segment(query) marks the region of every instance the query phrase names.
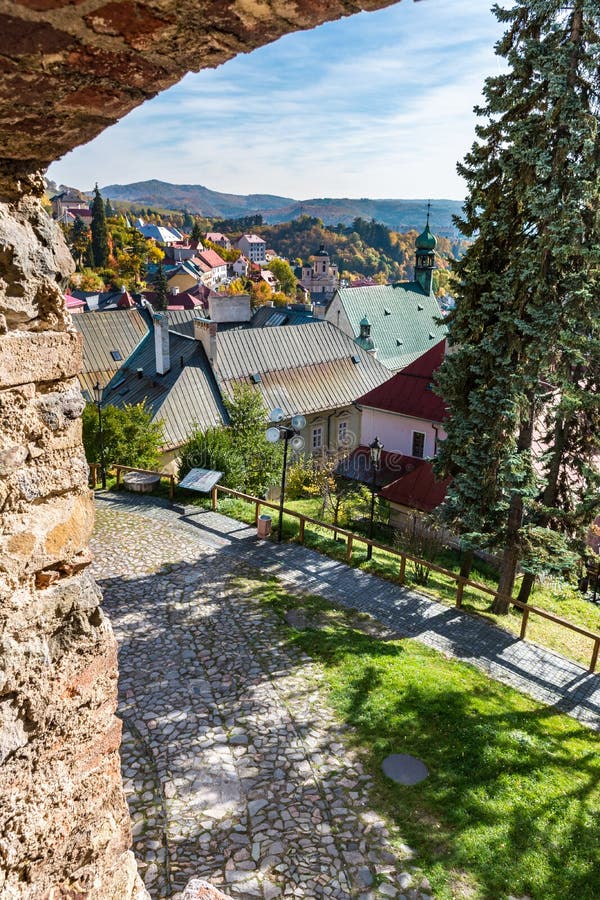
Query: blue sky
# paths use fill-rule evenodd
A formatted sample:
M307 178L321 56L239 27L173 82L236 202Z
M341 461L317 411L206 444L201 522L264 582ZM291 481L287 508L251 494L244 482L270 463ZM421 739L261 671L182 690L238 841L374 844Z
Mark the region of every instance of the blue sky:
M84 147L78 148L50 167L49 176L57 181L88 190L94 184L125 183L153 178L174 183L200 183L214 190L235 193L272 193L302 199L317 197L425 197L462 199L465 189L454 168L473 142L475 118L471 109L480 99L483 79L503 66L492 50L502 31L489 9L490 0L405 0L382 11L361 14L305 32L289 35L268 46L232 60L217 69L186 76L179 84L143 105Z

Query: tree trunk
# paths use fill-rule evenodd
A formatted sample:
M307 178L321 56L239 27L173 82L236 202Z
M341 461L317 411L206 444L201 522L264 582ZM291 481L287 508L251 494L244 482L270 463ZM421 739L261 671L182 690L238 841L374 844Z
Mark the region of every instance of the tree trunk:
M523 496L514 490L511 497L508 514L506 542L501 564L498 588L498 595L494 600L491 608L494 613L504 615L508 614L520 556L520 545L519 534L523 521L524 509ZM530 395L526 419L522 420L517 442L517 452L522 453L531 449L533 438L533 429L535 412L533 395Z
M535 581L535 576L531 573L526 572L523 577L521 585L517 599L521 602L527 604Z
M474 552L472 549L470 550L463 551L461 561L460 573L460 577L464 578L468 578L470 575L474 560Z

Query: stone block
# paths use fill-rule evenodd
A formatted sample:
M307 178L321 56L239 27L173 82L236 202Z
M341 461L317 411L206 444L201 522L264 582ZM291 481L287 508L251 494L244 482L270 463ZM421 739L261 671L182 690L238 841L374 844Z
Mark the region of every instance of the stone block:
M82 344L80 336L74 332L57 333L53 332L13 332L0 337L1 350L0 357L0 383L8 387L34 382L54 381L75 376L82 370Z
M90 492L86 489L69 495L48 498L44 501L27 507L25 512L4 514L0 538L0 565L7 575L30 574L63 562L68 564L87 548L93 527L93 504Z

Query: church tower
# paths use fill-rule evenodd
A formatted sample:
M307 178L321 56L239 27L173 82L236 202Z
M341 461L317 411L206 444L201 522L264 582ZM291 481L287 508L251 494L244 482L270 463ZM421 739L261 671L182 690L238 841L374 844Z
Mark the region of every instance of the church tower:
M424 231L417 238L415 243L416 249L415 280L427 295L432 294L432 285L433 273L435 266L435 251L437 244L437 240L430 230L429 223L429 208L428 206L427 221Z

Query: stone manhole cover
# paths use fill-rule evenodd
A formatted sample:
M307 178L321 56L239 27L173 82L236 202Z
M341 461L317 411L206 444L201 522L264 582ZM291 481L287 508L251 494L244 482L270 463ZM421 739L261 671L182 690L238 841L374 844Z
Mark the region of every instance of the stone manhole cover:
M412 785L418 783L427 778L429 773L427 768L423 762L414 756L406 754L392 754L384 759L382 766L383 773L396 782L406 785Z

